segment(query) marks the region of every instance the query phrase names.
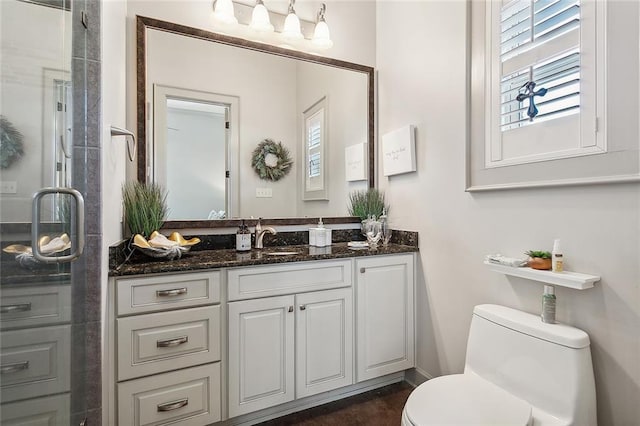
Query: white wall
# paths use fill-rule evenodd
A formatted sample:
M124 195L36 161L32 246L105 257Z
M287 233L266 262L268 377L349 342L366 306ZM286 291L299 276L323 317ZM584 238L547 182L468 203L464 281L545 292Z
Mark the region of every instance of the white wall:
M305 182L305 150L303 144L298 147L297 163L298 183L297 216L346 216L349 192L356 189L366 189L369 181L347 182L345 174L345 148L358 143L367 143L368 131L368 76L362 73L345 71L340 69L300 62L297 69L298 141L302 142L306 140L303 134L303 112L326 96L327 109L325 118L328 122L328 136L326 149L328 200L316 201L302 201L302 193Z
M127 46L126 31L126 1L102 1L101 19L102 45L101 49L102 59L101 101L102 105L102 148L101 152L102 170L101 174L102 210L102 318L103 331L102 335L103 349L103 378L113 373L109 368L109 352L104 350L104 344L107 340L106 317L108 269L108 248L122 239L122 210L121 187L125 180L125 172L127 160L126 145L127 141L122 137L110 137L110 126L126 127L127 106L126 99L126 58L123 53ZM111 409L108 395L113 391L109 387L109 381L103 379L103 401L102 406L103 424L109 424L108 417Z
M567 188L519 190L476 194L464 193L466 127L463 120L468 103L466 88L466 2L444 1L377 2L377 58L379 101L379 135L409 123L417 126L418 172L380 180L392 206L390 220L394 227L419 231L421 266L418 283L418 366L424 372L433 375L462 372L472 308L479 303L498 303L536 313L540 310L542 284L520 279L509 279L487 270L481 263L485 254L498 252L513 256L521 255L526 249L551 248L553 238L562 238L567 269L602 275L602 280L592 289L581 292L557 287L558 319L586 330L591 336L598 400L599 423L603 425L637 425L640 417L640 272L640 190L637 184L608 185ZM610 1L610 45L634 50L625 65L638 83L638 3ZM623 137L637 133L638 110L635 102L635 110L625 112L636 119L610 120L609 137ZM624 92L625 81L610 74L608 106L615 106ZM623 63L624 50L610 49L609 71Z
M262 181L251 167L251 154L258 144L267 137L282 143L296 157L296 84L296 61L284 61L278 56L242 49L188 37L177 37L173 34L161 31L150 31L147 37L147 90L150 95L154 84L237 97L239 102L239 136L238 165L230 165L230 170L238 172L237 180L240 189L239 204L240 216L272 217L283 216L295 209L295 180L295 173L274 183ZM273 198L255 198L256 187L272 187Z

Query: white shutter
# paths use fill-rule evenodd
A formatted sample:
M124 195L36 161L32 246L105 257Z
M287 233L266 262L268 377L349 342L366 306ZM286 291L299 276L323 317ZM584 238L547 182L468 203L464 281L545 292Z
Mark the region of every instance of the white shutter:
M578 113L580 104L580 40L578 35L580 27L580 0L513 0L502 7L501 14L500 59L502 64L501 87L501 130L506 131L526 125ZM544 88L549 89L544 97L535 97L535 102L539 111L537 116L531 121L527 115L529 100L519 102L515 98L528 81L535 81L537 89Z
M603 136L596 135L595 123L598 111L602 108L596 92L603 76L597 74L596 56L597 52L596 23L599 0L511 0L507 1L488 1L486 21L487 37L486 51L491 54L486 66L487 102L485 112L485 167L496 167L606 152ZM539 113L532 120L527 116L530 97L521 102L516 99L519 93L524 93L524 87L530 80L536 84L535 90L547 89L545 96L535 96L534 101Z
M327 177L327 144L328 140L327 127L327 98L323 97L310 107L303 112L303 133L304 137L302 141L304 172L303 200L324 200L328 199Z
M321 172L320 165L321 167L321 153L320 151L322 139L322 109L307 120L307 146L308 178L312 178L320 176Z

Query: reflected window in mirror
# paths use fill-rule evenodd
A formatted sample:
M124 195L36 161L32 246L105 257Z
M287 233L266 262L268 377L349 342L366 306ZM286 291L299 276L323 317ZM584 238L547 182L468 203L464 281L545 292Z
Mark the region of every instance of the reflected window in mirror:
M327 126L327 104L325 96L303 112L304 130L303 149L300 151L304 153L303 163L305 167L304 177L305 175L303 198L305 200L328 200L326 165L328 139Z

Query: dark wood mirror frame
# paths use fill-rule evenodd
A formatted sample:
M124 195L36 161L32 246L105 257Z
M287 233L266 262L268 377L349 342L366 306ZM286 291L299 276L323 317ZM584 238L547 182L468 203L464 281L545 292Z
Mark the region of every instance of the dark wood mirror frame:
M137 81L137 136L138 141L137 152L137 179L141 182L146 182L147 159L147 139L146 118L148 113L147 109L146 72L146 29L154 29L232 46L334 67L363 73L367 75L368 87L368 177L369 188L375 187L375 133L374 110L374 68L367 66L315 55L233 37L143 16L137 16L136 25L137 47L136 51ZM168 221L163 225L164 229L209 228L236 226L240 223L240 219L220 220ZM290 225L308 224L317 219L310 217L300 218L264 218L269 224ZM324 223L359 223L360 219L353 217L336 217L332 218L323 218ZM253 221L249 221L248 225L253 225Z

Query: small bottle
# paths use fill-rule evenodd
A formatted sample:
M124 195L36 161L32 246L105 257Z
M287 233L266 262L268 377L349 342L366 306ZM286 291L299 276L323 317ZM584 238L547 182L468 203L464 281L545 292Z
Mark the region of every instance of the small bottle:
M542 312L541 317L543 322L552 324L556 322L556 297L554 293L554 287L549 285L544 285L544 293L542 299Z
M552 252L552 272L563 272L563 256L562 252L560 248L560 239L555 239Z
M239 228L236 234L236 250L242 252L251 250L251 233L246 225L244 220L242 220L242 223Z

